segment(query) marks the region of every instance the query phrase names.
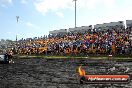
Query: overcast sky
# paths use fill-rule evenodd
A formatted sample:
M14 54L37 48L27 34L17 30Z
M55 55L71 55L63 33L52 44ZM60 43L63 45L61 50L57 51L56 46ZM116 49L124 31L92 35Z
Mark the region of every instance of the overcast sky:
M35 37L46 35L52 30L64 29L73 28L74 26L74 4L73 0L0 0L0 39L10 39L15 40L16 36L17 35L18 35L18 39L24 38ZM78 0L77 3L77 26L85 26L98 24L112 22L128 20L132 20L132 0ZM17 23L16 19L16 15L20 17L18 23Z

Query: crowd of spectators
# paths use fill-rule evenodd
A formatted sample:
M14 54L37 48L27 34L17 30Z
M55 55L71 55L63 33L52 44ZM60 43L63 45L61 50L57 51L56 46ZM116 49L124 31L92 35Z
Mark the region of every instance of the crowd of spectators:
M112 29L102 30L98 30L94 29L81 33L82 32L72 33L68 32L67 34L62 34L64 35L59 34L52 36L54 35L50 35L47 37L38 38L34 39L22 40L17 41L16 46L12 51L17 54L33 54L58 55L87 55L91 54L93 55L98 54L107 55L111 54L116 55L124 54L122 55L128 55L132 54L132 41L130 37L130 36L132 32L132 28L110 28Z

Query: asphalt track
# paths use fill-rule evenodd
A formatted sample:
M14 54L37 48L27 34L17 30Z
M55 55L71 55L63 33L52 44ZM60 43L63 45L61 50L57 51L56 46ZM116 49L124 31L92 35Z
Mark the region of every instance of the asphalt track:
M85 60L75 59L47 59L49 60L43 59L16 59L12 60L16 63L12 64L0 64L0 88L132 88L132 81L131 81L127 84L79 84L79 80L77 77L77 70L78 66L82 65L82 67L86 70L87 74L104 74L108 73L113 74L132 74L132 62L118 62L112 61L96 60L89 60L91 61L84 59ZM114 70L112 70L113 67L117 68Z

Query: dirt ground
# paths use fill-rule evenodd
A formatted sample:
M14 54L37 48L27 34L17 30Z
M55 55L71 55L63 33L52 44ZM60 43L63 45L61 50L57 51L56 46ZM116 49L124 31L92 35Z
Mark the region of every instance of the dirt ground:
M12 64L0 64L0 88L132 88L132 81L131 81L127 84L85 84L79 84L79 80L77 77L77 70L78 66L82 65L82 67L86 70L87 74L104 74L109 73L118 74L116 73L125 74L132 74L132 62L115 62L100 60L95 61L93 60L89 60L91 61L84 59L85 60L69 59L47 59L49 60L43 59L14 59L12 60L16 63ZM112 71L110 69L114 67L116 67L116 70Z

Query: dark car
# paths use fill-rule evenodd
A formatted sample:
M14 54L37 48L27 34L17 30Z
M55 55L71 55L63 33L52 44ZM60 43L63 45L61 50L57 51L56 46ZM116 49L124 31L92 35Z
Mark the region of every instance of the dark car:
M9 64L9 55L7 54L0 54L0 63Z

